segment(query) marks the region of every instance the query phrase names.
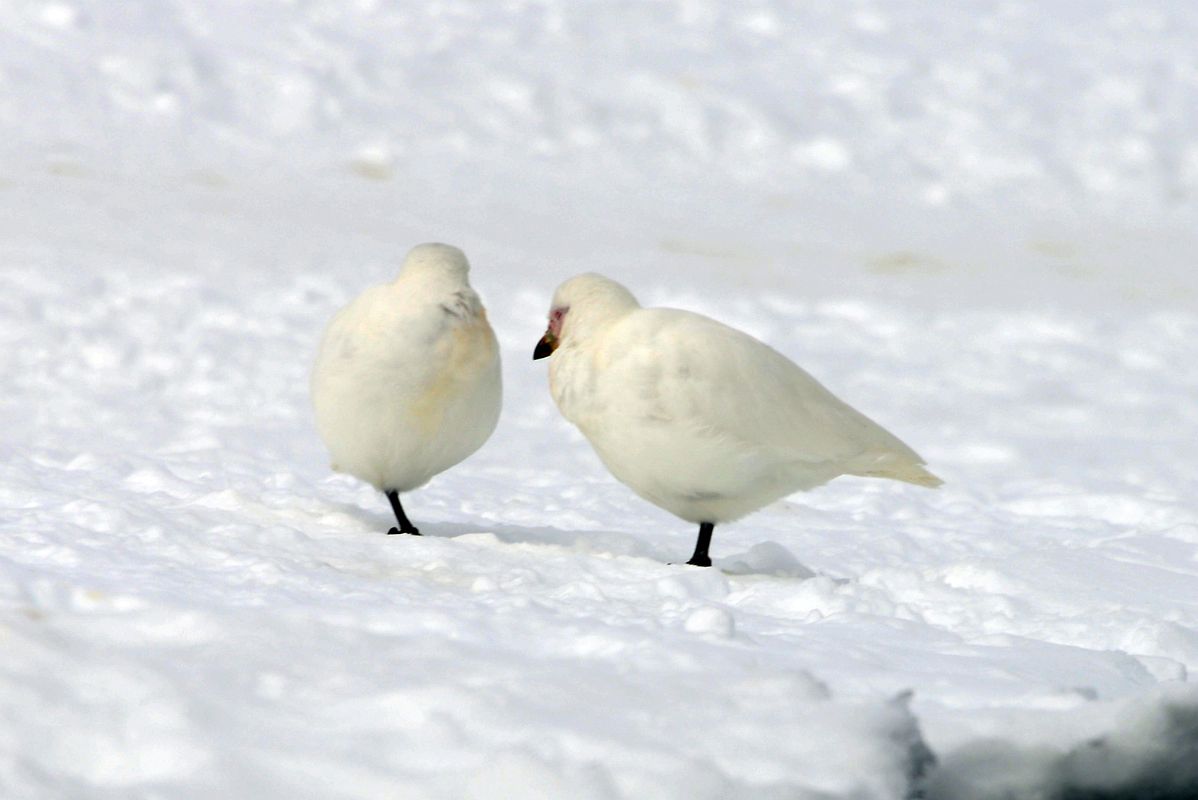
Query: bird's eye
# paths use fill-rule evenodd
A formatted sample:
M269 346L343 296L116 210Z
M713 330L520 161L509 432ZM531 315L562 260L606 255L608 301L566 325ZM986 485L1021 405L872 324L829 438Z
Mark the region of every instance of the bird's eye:
M560 309L555 309L552 313L552 318L555 320L560 320L563 315L563 311Z

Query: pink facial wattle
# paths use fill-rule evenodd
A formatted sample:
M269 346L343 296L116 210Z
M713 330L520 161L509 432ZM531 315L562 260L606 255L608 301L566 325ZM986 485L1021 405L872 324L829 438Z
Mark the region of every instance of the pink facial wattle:
M559 308L553 310L550 315L548 331L555 337L560 337L562 324L565 314L568 309Z

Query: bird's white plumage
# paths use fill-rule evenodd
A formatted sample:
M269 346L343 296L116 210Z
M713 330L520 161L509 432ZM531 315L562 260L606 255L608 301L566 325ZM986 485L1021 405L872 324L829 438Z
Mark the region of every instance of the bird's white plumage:
M550 366L550 390L561 412L583 432L613 475L649 501L690 522L732 521L795 491L811 488L844 474L886 477L933 487L941 482L924 468L922 459L899 439L839 399L789 359L753 337L701 315L681 310L642 308L623 286L599 275L583 274L563 283L554 295L553 310L563 310L557 348Z
M335 315L325 331L312 375L311 388L318 430L331 454L334 469L356 476L382 490L406 491L417 487L475 452L493 432L499 416L502 395L498 346L481 301L468 282L469 264L460 249L442 244L423 244L411 250L394 282L369 288Z

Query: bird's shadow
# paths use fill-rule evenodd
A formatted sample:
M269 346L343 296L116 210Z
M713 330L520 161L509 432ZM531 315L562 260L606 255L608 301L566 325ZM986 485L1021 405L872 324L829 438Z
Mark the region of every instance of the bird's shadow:
M685 564L680 553L646 540L644 536L609 530L568 530L545 526L525 526L507 525L481 519L476 522L419 522L418 526L423 536L448 539L483 533L492 535L503 544L525 544L549 546L594 556L642 558L669 567L692 568ZM751 546L747 550L713 558L715 568L730 576L760 576L804 580L818 575L815 571L798 560L790 550L777 542L765 541ZM338 505L349 515L368 519L370 527L382 533L395 524L389 515L366 512L359 506L343 503Z
M817 572L798 560L789 549L774 541L764 541L753 545L743 552L729 555L715 560L718 567L728 575L760 575L803 580L817 576Z
M637 536L622 532L603 530L568 530L545 526L515 526L480 520L478 523L432 522L421 528L422 533L444 538L455 538L471 534L489 533L505 544L525 544L550 546L592 555L608 557L632 557L664 562L668 559L668 551Z

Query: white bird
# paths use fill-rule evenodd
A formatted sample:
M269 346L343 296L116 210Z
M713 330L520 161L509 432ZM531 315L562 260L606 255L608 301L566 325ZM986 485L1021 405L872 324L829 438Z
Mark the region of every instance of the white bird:
M792 493L821 485L840 475L885 477L933 488L941 484L917 453L889 432L842 401L785 356L747 334L699 314L669 308L643 308L624 285L589 272L565 281L554 293L547 332L534 351L533 360L555 354L549 373L550 391L562 415L581 430L611 473L644 499L700 527L691 565L711 566L708 549L715 524L732 521Z
M387 532L420 534L404 512L398 495L419 487L475 452L491 436L499 417L502 394L498 346L481 301L468 282L469 264L462 250L442 243L416 245L407 255L395 281L369 288L335 315L324 333L312 374L311 389L318 430L332 457L332 468L363 480L386 494L400 526Z

